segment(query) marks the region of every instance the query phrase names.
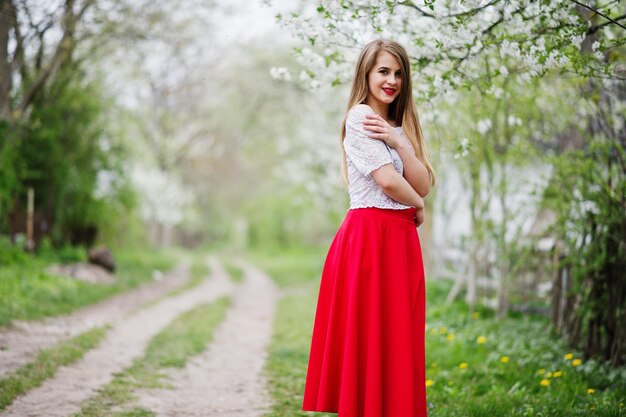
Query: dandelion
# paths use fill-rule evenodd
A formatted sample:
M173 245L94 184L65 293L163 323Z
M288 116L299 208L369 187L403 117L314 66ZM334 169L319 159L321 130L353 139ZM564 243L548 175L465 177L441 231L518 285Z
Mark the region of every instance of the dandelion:
M563 373L561 372L563 371L557 371L553 372L553 377L556 378L561 377Z
M573 353L568 353L564 356L565 360L572 360L573 358Z
M550 378L554 375L553 374L552 372L548 372L546 375L546 378Z
M508 363L509 361L509 357L507 356L503 356L500 358L500 362L503 363Z
M450 333L449 335L448 333L447 340L449 341L453 341L455 337L454 334Z
M459 364L459 368L464 369L468 368L468 363L464 362L463 362Z
M429 387L433 385L434 383L434 381L430 379L427 379L425 384L427 388L428 387Z
M543 379L540 381L540 385L545 386L549 386L550 382L548 379Z
M581 359L577 359L579 358L575 359L574 359L571 364L575 367L581 365L582 362Z
M542 368L538 370L538 374L539 374L543 375L546 371L545 368Z
M476 341L479 344L484 344L486 342L486 338L483 336L479 336Z
M592 388L588 388L587 391L588 394L593 394L595 391L596 390Z
M473 320L474 319L478 319L480 315L480 313L478 312L473 312L471 316Z
M447 331L448 330L447 327L443 326L439 328L440 335L441 334L445 334Z

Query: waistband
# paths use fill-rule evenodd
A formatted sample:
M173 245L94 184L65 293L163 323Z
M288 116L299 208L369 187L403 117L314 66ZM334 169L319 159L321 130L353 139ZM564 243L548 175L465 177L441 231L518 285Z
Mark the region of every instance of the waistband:
M416 212L416 208L412 207L405 209L390 209L375 207L367 207L365 208L353 208L348 210L348 214L369 214L385 216L392 217L397 219L404 220L414 223L414 219Z

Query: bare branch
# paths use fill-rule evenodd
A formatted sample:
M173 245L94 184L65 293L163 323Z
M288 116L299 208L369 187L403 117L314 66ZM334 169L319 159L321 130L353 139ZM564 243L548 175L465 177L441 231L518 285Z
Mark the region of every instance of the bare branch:
M593 26L589 28L586 34L588 35L592 35L593 34L602 28L613 23L614 20L616 22L620 20L626 19L626 14L625 14L616 18L611 21L604 22L604 23L599 25Z
M596 9L595 9L576 0L569 0L576 4L593 12L604 18L610 22L622 28L622 29L626 29L626 26L622 25L622 24Z

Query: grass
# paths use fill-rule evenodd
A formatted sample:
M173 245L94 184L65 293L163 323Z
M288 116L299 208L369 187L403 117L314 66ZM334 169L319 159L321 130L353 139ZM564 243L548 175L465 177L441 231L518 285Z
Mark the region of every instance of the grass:
M224 296L215 302L204 304L194 308L178 317L151 340L143 357L135 360L129 368L117 374L111 382L99 390L98 394L85 403L75 417L87 417L104 416L129 417L154 416L153 412L140 407L135 407L125 410L118 409L132 402L134 398L133 390L140 388L162 388L168 386L167 382L166 369L170 367L184 367L189 358L202 352L213 337L214 328L223 320L231 299Z
M240 267L233 263L230 259L224 258L222 262L223 262L224 267L230 278L233 282L237 283L241 283L244 278L244 271Z
M165 270L172 267L175 261L174 256L168 252L147 250L139 252L121 252L115 254L118 267L115 283L110 285L89 283L66 277L52 275L45 272L48 262L35 256L25 256L23 262L0 266L0 327L15 319L30 320L56 315L69 313L81 307L97 302L114 294L136 287L140 284L151 279L153 269Z
M197 286L210 275L211 271L207 263L205 254L194 254L190 268L190 276L187 282L179 287L175 288L168 292L167 296L175 296Z
M577 362L581 354L566 347L563 342L550 334L549 324L543 317L533 316L495 318L490 310L482 309L470 316L468 307L462 300L446 305L445 300L451 282L427 278L427 398L430 417L567 416L596 416L611 417L626 416L626 368L612 369L592 360ZM266 366L274 406L265 417L308 416L336 416L336 414L301 412L301 405L320 275L325 250L288 250L279 255L256 252L251 257L256 264L264 268L283 288L299 290L287 291L279 303L275 319L274 333Z
M62 342L53 348L42 350L34 361L17 369L6 377L0 380L0 410L4 409L13 402L16 397L28 391L41 385L42 382L53 376L58 368L72 363L82 358L87 351L97 346L104 337L108 329L105 327L97 327L72 338Z

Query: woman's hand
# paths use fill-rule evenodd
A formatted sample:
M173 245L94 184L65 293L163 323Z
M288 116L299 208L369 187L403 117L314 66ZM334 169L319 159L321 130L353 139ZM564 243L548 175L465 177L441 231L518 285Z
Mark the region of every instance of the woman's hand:
M425 211L423 207L422 208L418 208L415 215L414 220L416 227L419 227L424 221L424 217Z
M377 114L366 114L366 119L364 122L364 128L369 131L368 136L371 138L384 141L387 145L393 148L396 148L403 142L398 132L385 120Z

